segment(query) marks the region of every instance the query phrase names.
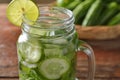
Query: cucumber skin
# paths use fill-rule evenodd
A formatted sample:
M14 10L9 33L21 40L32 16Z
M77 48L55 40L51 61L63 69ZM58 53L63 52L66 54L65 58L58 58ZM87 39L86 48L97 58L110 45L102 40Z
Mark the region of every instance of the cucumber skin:
M98 24L101 25L106 25L109 20L115 15L117 15L115 14L119 11L118 8L118 4L116 2L112 2L108 4L106 8L103 12L101 16L100 14L100 20Z
M75 19L75 23L79 23L78 20L84 17L86 14L89 8L92 4L94 1L95 0L88 0L81 2L73 11L73 12Z
M110 26L115 25L120 23L120 13L119 13L111 19L108 23L109 24L106 24Z
M67 5L66 8L72 10L79 4L83 1L81 0L74 0L74 1Z
M65 7L72 2L74 1L72 0L56 0L56 5L59 7Z
M97 24L97 22L96 22L103 8L103 5L102 0L96 0L92 5L89 10L84 20L83 21L82 26L92 26Z

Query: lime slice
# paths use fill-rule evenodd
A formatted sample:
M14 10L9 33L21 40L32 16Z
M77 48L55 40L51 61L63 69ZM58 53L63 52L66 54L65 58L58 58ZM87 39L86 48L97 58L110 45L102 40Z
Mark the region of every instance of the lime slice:
M39 67L39 69L41 73L45 78L53 80L55 79L59 79L63 74L67 72L70 66L68 61L66 59L60 58L50 58L45 60L44 60Z
M22 22L23 14L27 17L26 18L32 21L36 21L39 15L39 10L35 3L30 0L15 0L11 1L12 2L8 5L7 10L7 17L11 23L12 23L17 26L21 26Z

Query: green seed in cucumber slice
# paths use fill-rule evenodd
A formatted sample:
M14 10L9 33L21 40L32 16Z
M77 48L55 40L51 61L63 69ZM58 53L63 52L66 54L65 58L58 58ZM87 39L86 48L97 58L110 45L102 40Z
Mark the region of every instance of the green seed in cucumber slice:
M46 78L49 79L53 79L51 80L55 79L58 79L65 73L69 70L70 66L69 62L65 59L63 58L51 58L44 60L39 66L39 70L42 75Z

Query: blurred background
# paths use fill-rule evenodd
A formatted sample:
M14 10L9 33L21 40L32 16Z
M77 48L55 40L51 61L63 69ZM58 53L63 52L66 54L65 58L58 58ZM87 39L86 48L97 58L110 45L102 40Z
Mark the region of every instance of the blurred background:
M35 0L39 3L49 3L53 1L56 1L54 0ZM12 0L0 0L0 3L8 3Z

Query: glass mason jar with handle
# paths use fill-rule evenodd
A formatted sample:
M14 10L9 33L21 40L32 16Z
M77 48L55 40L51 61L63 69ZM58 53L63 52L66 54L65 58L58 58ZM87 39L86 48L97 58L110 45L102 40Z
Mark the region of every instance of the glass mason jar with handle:
M76 32L74 22L74 18L72 12L68 10L63 8L51 7L40 7L40 15L37 21L31 21L24 16L22 26L22 32L20 36L19 37L17 44L17 48L19 64L19 79L22 80L76 80L76 74L75 76L76 68L76 52L79 51L83 51L88 57L89 66L87 67L89 68L88 73L88 80L94 80L95 65L94 54L92 49L88 44L83 41L79 40Z

